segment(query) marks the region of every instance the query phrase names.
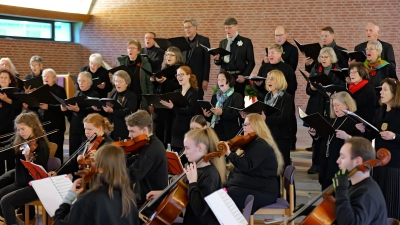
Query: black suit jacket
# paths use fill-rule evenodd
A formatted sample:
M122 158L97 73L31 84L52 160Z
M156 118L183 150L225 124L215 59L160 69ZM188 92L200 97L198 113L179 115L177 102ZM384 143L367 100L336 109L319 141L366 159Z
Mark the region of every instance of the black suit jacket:
M231 56L231 60L235 60L237 68L241 71L243 76L250 76L252 71L255 67L255 63L253 45L251 40L245 37L238 35L235 39L233 43L235 45L237 45L240 40L243 43L242 46L237 46L235 52L232 52ZM221 56L219 60L214 60L215 65L220 65L221 67L220 71L226 71L227 65L228 64L223 61L223 56L222 58ZM227 39L224 39L220 41L219 47L226 49L226 48L228 41Z
M282 58L284 62L290 65L293 69L293 71L296 71L298 63L299 56L297 47L296 47L287 41L282 45L284 53L282 54Z
M154 46L150 48L142 48L140 52L142 54L146 54L148 58L151 65L152 71L154 73L159 72L161 69L164 58L165 51L162 49Z
M394 68L396 68L396 64L394 52L393 47L392 45L386 42L382 41L378 39L378 40L382 45L381 59L388 61L389 63L393 65ZM367 47L367 43L369 42L363 42L356 46L354 50L357 51L361 51L365 52L365 48Z
M291 123L291 119L293 115L294 109L293 110L294 104L293 105L294 100L293 98L289 93L285 92L283 96L277 101L274 107L280 109L280 111L268 116L266 116L266 123L271 131L272 135L275 140L284 139L289 139L290 137Z
M194 74L195 74L197 79L199 90L202 89L202 81L209 81L210 67L210 53L199 44L201 44L209 48L210 48L210 43L209 38L203 36L198 34L196 34L195 38L195 42L191 50L182 52L183 57L185 60L185 64L189 66Z

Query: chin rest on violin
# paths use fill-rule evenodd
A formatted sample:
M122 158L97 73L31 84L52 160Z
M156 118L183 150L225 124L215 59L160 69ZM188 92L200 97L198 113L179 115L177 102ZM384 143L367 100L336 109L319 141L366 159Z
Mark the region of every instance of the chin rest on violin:
M119 141L113 142L114 147L115 146L118 146L122 148L126 154L138 154L143 147L149 142L149 138L146 134L142 134L132 139L127 139Z

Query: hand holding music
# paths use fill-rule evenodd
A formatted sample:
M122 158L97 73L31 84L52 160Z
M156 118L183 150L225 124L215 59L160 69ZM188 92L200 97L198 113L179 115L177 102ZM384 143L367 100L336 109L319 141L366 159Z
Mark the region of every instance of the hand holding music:
M263 59L264 63L269 63L269 58L267 54L266 57L265 55Z
M316 91L317 90L311 83L310 86L311 90Z
M345 80L347 84L351 84L351 80L350 77L346 77Z
M359 123L355 125L358 130L363 133L365 133L365 125L363 123Z
M78 178L80 179L75 180L73 184L72 185L70 190L76 193L77 194L81 194L84 190L83 186L82 185L82 178Z
M25 103L22 103L23 109L28 109L29 107L29 105Z
M48 104L44 103L40 103L39 107L44 110L48 110Z
M262 114L260 114L263 120L266 120L266 116L263 110L261 113Z
M5 99L8 99L7 95L4 93L5 94L0 93L0 100L5 101L7 100Z
M26 93L30 93L36 90L36 88L32 88L32 90L30 85L27 89L24 85L24 92Z
M105 82L103 82L100 84L96 86L100 89L104 89L105 87Z
M101 111L101 109L100 109L95 106L91 106L92 109L96 111Z
M308 57L307 56L305 63L306 67L307 66L311 65L314 61L312 58Z
M67 109L71 111L78 112L80 111L80 109L77 103L75 103L75 105L68 104L66 107Z
M154 76L151 76L150 79L151 83L152 82L156 81Z
M65 112L66 110L67 112L67 108L62 105L60 105L61 111Z
M245 79L243 75L238 75L238 79L237 77L236 82L242 83L246 80Z
M166 77L162 76L162 78L156 78L158 77L155 78L158 83L162 83L166 81L168 79Z
M208 87L208 81L204 80L203 79L202 86L203 91L207 91Z
M385 140L394 140L393 138L395 137L395 133L394 133L390 131L382 131L381 133L380 131L381 138Z
M349 66L351 63L355 63L357 61L355 59L351 60L351 58L349 58L348 63Z
M160 103L170 109L172 109L174 105L171 101L170 99L169 102L167 102L163 100L161 100Z
M152 114L154 113L154 106L153 105L149 105L148 108L149 113Z
M243 111L239 111L240 115L241 115L242 119L245 119L247 115L247 113Z
M207 110L203 108L202 109L203 113L205 117L209 117L212 116L212 112Z
M217 61L220 60L220 54L216 54L218 55L213 56L213 59Z
M352 137L345 132L346 131L340 130L336 130L336 137L341 139L346 140L350 138Z
M315 129L310 127L308 133L312 136L314 136L312 137L316 136L316 130Z
M163 191L150 191L150 192L146 194L146 200L150 200L158 197L162 192Z
M197 172L196 163L190 163L186 168L186 170L184 167L184 170L186 174L187 178L190 184L191 183L197 182L198 176Z
M263 81L254 81L254 82L257 86L261 86L263 83Z
M350 183L349 182L348 175L348 171L346 169L342 169L337 172L332 180L333 182L333 186L335 190L335 192L338 188L341 189L348 189Z
M113 113L113 108L108 105L102 107L105 112L109 113Z
M218 116L222 115L223 111L222 110L218 105L216 108L212 108L209 110L213 113Z

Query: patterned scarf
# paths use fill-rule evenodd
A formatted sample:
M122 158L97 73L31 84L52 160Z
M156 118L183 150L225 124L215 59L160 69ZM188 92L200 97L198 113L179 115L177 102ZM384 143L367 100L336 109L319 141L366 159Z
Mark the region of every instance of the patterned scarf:
M231 86L224 94L221 89L218 90L216 94L217 100L217 104L216 102L215 108L218 107L220 107L222 110L224 102L234 93L234 88L232 87ZM211 122L211 127L214 128L215 124L220 120L220 116L213 114Z
M365 60L364 64L367 68L370 76L375 76L376 74L376 70L378 70L384 67L389 64L387 61L381 59L379 56L377 62L373 63L371 63L367 60Z
M358 91L367 84L368 84L369 81L367 80L362 80L362 81L357 84L357 85L353 83L352 82L349 86L349 92L352 94L356 93Z
M266 104L273 107L275 106L277 101L284 95L284 91L282 90L278 90L278 92L274 95L273 96L272 92L268 92L267 95L266 95L264 100L265 104Z

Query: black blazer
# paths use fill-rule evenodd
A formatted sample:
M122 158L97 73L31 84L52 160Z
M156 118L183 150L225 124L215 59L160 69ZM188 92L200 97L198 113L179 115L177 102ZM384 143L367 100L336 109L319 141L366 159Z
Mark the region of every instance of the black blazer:
M275 113L271 115L267 115L266 118L266 123L270 130L275 140L284 139L289 139L291 134L291 120L293 116L294 108L294 100L292 96L288 93L285 91L284 95L277 101L274 107L280 109L280 111Z
M185 64L189 66L194 74L196 75L197 80L199 89L202 89L202 81L209 81L210 67L210 53L199 44L201 44L209 48L210 48L210 43L209 38L206 37L198 34L196 34L195 38L195 42L191 50L182 52L183 57L185 60Z
M240 109L244 108L244 101L243 96L238 93L234 92L224 103L222 108L222 112L219 122L215 124L214 129L220 140L223 141L229 140L236 136L236 135L240 129L240 123L239 121L240 115L238 110L230 108L231 107ZM214 94L211 99L211 103L215 106L217 102L216 94ZM210 123L212 119L212 116L206 118Z
M368 83L363 87L352 95L352 96L355 101L357 105L357 110L355 113L361 117L366 121L371 123L374 117L376 109L376 100L375 89Z
M172 135L171 145L178 147L183 148L183 144L184 134L189 131L190 127L190 122L191 118L199 112L199 107L197 101L199 98L199 92L192 87L189 88L184 97L188 100L190 106L185 108L180 108L175 106L171 109L176 115L172 125ZM174 92L180 92L183 90L179 89Z
M142 48L140 52L142 54L146 54L148 58L151 65L152 71L154 73L159 72L161 69L164 58L165 51L163 49L153 46L150 48Z
M296 47L287 41L282 45L284 53L282 54L282 58L284 61L284 62L288 64L292 67L293 71L296 71L298 63L299 56L297 47Z
M56 99L52 97L48 105L48 110L44 110L40 108L38 110L39 117L42 122L52 121L51 122L51 123L45 126L44 127L47 132L51 131L58 128L60 133L64 133L66 129L64 113L61 111L60 104ZM52 93L62 99L66 99L67 98L65 89L61 87L56 84L54 84L54 85L50 87Z
M92 83L91 89L95 91L99 94L101 98L107 98L108 94L113 88L112 84L110 80L109 73L104 67L99 67L97 71L94 73L91 72L89 66L85 66L81 68L82 73L84 71L88 72L92 74L92 79L94 78L98 78L103 82L105 83L105 88L103 89L98 88L97 85L93 84ZM75 89L80 90L79 87L79 86L76 82L74 85Z
M392 45L386 42L382 41L378 39L378 40L382 45L381 59L388 61L394 68L396 68L396 64L394 52L393 47ZM357 51L361 51L365 52L365 48L367 47L367 43L369 42L363 42L356 46L355 46L354 50Z
M254 69L255 65L254 53L253 46L251 39L246 38L242 36L238 35L233 42L232 45L236 45L235 50L230 56L231 60L235 60L237 69L241 71L243 76L250 76L253 69ZM221 67L220 71L224 71L228 70L227 67L228 64L223 61L223 57L219 57L221 58L218 60L214 60L215 65L220 65ZM229 40L225 39L220 41L219 46L220 47L226 49L226 48L228 41ZM240 40L243 44L244 45L240 46L237 45Z
M129 132L126 125L125 118L127 116L137 111L137 95L128 89L127 89L123 97L123 99L122 103L123 109L113 109L113 113L108 114L108 118L113 124L114 128L112 132L111 133L111 138L116 141L126 139L130 138L129 137ZM117 100L118 95L118 91L114 91L113 93L112 91L110 98Z
M348 68L348 63L343 55L342 50L348 50L340 46L336 45L336 43L335 42L333 49L335 53L338 60L336 64L341 68ZM313 67L320 62L316 61L318 60L314 60L314 62L310 65L309 66L305 65L305 70L308 72L310 72ZM325 47L331 47L329 46L322 46Z

